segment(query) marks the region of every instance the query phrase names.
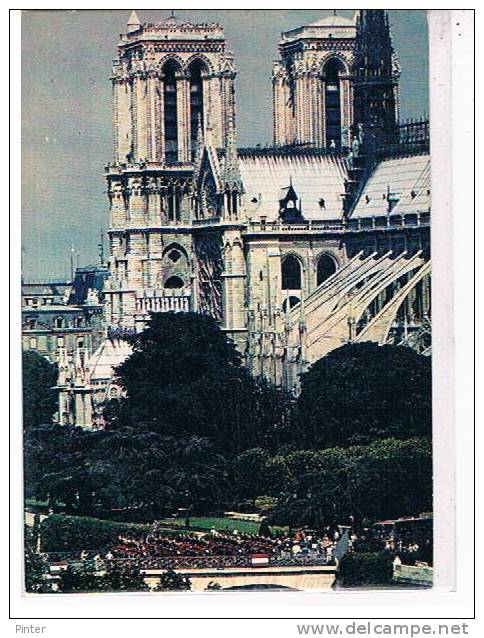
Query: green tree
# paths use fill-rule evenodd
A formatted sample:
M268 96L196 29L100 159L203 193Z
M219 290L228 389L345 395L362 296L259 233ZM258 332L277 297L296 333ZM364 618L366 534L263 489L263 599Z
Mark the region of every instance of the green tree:
M149 587L145 582L143 575L141 573L140 565L135 561L108 561L106 568L106 573L104 577L104 586L107 591L149 591Z
M91 470L88 456L88 452L98 433L88 433L77 427L51 424L37 426L27 432L24 439L24 477L26 492L41 500L48 500L49 506L54 508L62 502L68 512L88 513L92 510L93 496L97 485L95 476Z
M49 363L47 359L34 351L25 351L22 355L23 408L23 416L24 432L42 424L50 423L57 408L57 395L55 390L53 389L57 382L57 365Z
M296 525L313 525L318 526L348 522L351 517L358 522L365 518L375 519L417 514L432 509L432 453L430 440L425 438L415 438L406 440L386 439L373 442L369 445L327 449L318 451L297 451L276 459L281 475L286 476L286 482L273 484L274 493L284 484L284 492L280 495L278 505L269 518L274 523Z
M118 367L117 373L127 397L108 403L106 414L110 429L125 427L140 428L181 439L192 436L211 439L222 454L231 456L260 442L272 440L284 429L285 395L261 381L254 379L242 365L241 355L211 317L190 313L168 313L152 313L148 327L141 333L129 338L133 351L132 355Z
M231 477L238 501L251 498L265 493L267 483L265 473L265 469L270 457L270 451L259 447L247 450L239 454L233 461Z
M103 576L96 573L93 566L83 564L74 566L70 565L60 573L60 579L59 588L62 593L76 593L100 591L107 591L106 579Z
M161 575L158 583L153 591L157 592L164 591L187 591L191 589L191 582L188 577L179 574L172 570L168 570Z
M24 555L25 577L25 588L28 593L49 593L51 589L46 577L49 573L49 567L46 561L35 552L35 539L29 527L25 526L24 531Z
M380 346L369 342L342 346L316 362L301 378L301 393L297 402L296 434L301 447L317 449L327 447L365 443L384 437L408 438L414 436L431 436L432 421L431 400L431 360L408 348L388 345Z
M337 581L340 586L347 587L354 587L375 584L391 584L393 577L393 562L394 556L388 552L378 552L376 553L361 553L347 554L341 561L338 572Z

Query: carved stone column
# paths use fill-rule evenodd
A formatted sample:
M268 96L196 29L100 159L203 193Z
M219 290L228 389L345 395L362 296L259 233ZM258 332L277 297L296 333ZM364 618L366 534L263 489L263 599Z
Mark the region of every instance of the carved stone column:
M147 79L147 151L147 159L151 162L157 161L158 157L157 132L158 124L157 84L158 82L156 71L149 71Z
M326 147L329 141L326 138L326 105L325 100L326 82L324 76L320 80L319 84L320 104L319 115L321 135L321 146Z
M136 144L135 159L148 159L148 143L147 108L148 101L147 96L147 80L146 73L142 71L137 72L135 77L136 87L135 97L136 101Z
M190 93L189 78L185 75L177 74L176 79L177 108L178 130L178 162L189 162L189 152L190 146L189 142L190 134Z
M353 122L353 106L351 96L351 81L349 76L340 76L340 97L341 119L341 143L343 147L350 147L350 133Z
M156 107L155 116L155 129L156 151L156 157L157 161L163 162L165 158L165 147L164 112L164 76L162 73L158 73L155 88L155 103Z
M295 80L295 140L297 143L301 143L305 141L306 124L305 119L305 104L307 101L307 97L305 93L306 83L304 73L297 73Z
M115 134L116 147L115 154L115 162L126 162L126 156L131 152L132 138L132 124L131 103L132 83L131 78L126 78L114 79L114 102L113 117L116 129Z
M235 73L228 71L222 74L221 83L222 93L221 97L222 107L222 135L221 144L224 145L227 143L227 135L229 128L229 124L231 121L235 125L235 86L234 88Z

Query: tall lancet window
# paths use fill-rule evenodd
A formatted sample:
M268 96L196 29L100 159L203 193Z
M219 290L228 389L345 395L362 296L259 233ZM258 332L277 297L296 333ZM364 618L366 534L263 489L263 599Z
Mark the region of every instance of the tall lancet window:
M301 290L301 265L298 259L292 255L288 255L283 260L281 265L282 285L282 290Z
M176 77L178 67L174 62L169 61L164 68L164 119L165 141L165 158L168 163L175 163L178 159L178 125Z
M190 66L189 70L190 86L190 136L192 159L194 159L197 143L197 137L199 122L203 129L204 124L203 117L203 74L206 68L203 62L199 60L195 60Z
M344 71L344 65L338 60L333 58L328 61L323 70L325 85L325 112L326 146L337 150L341 150L341 93L340 76Z

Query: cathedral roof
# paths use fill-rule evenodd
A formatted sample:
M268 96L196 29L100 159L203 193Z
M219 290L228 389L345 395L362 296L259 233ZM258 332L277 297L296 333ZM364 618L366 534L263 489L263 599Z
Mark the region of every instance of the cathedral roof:
M304 218L308 220L339 219L342 213L342 200L341 195L344 191L344 181L347 176L346 161L339 155L270 155L256 154L254 155L241 155L240 160L240 171L244 189L243 208L247 217L255 220L262 215L269 221L277 219L282 189L287 188L291 183L301 203L301 210Z
M332 38L341 39L354 38L356 34L356 25L355 18L351 19L336 15L331 15L306 25L301 26L282 33L282 37L281 44L301 39L325 39Z
M407 213L428 212L430 208L430 158L428 154L388 159L380 162L369 177L353 212L351 217L362 217L385 216L390 212L388 198L390 192L390 199L394 201L391 210L392 214Z

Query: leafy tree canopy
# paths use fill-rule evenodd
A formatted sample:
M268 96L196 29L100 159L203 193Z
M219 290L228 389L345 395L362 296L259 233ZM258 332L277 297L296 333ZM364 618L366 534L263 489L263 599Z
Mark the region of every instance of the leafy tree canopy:
M57 392L53 389L57 382L57 365L49 363L47 359L34 351L25 351L22 355L23 404L23 414L24 432L41 424L50 423L57 408Z
M182 438L188 436L206 437L212 440L221 452L231 455L252 446L256 441L273 439L284 426L287 397L264 382L254 379L241 364L241 355L212 318L194 313L168 313L152 313L148 327L141 333L129 338L134 353L117 368L118 377L127 394L126 398L110 402L105 413L111 429L127 426Z
M388 345L381 346L369 342L342 346L316 362L301 378L301 393L297 402L296 427L301 448L317 448L364 443L383 437L394 437L431 436L431 360L408 348Z
M284 456L276 456L267 463L267 479L271 481L274 494L279 496L279 504L270 517L271 522L298 525L305 524L318 526L344 523L352 517L356 521L366 518L373 519L412 515L432 509L432 460L431 441L425 437L405 440L384 439L369 444L344 448L333 448L317 451L297 451Z

